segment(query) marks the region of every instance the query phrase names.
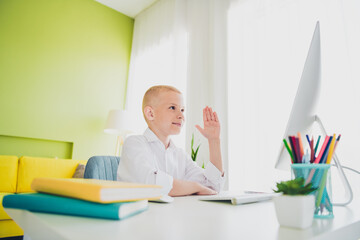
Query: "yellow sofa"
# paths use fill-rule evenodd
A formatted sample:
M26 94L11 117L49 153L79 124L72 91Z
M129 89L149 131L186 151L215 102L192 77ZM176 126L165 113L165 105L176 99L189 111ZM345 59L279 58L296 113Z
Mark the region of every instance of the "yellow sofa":
M19 158L15 156L0 156L0 231L0 238L18 236L24 235L22 229L10 218L4 210L2 203L3 198L5 195L29 192L32 192L30 185L33 179L37 177L52 177L71 178L74 174L79 163L86 164L86 160L53 159L49 158L29 157L23 157Z

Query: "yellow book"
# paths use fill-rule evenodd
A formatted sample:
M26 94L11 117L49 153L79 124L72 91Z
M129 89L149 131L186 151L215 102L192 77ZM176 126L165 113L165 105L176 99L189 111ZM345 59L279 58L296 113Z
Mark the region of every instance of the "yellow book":
M30 186L34 191L69 197L100 203L106 203L119 202L143 200L145 199L149 200L153 200L161 198L162 186L156 185L141 184L124 182L93 179L63 178L35 178Z

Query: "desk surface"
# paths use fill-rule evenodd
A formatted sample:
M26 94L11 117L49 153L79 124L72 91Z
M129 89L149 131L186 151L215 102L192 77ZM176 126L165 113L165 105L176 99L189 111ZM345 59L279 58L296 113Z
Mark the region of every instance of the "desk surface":
M85 240L98 239L102 240L109 239L177 239L182 240L187 239L282 239L286 240L293 239L360 239L360 203L353 201L348 207L334 207L335 218L330 220L314 220L312 227L305 230L299 230L279 226L272 201L243 205L233 205L226 203L198 201L198 196L190 196L188 197L177 197L172 204L151 203L147 211L122 221L117 221L98 219L28 212L23 210L5 209L9 214L32 240L50 239L54 240L67 239Z

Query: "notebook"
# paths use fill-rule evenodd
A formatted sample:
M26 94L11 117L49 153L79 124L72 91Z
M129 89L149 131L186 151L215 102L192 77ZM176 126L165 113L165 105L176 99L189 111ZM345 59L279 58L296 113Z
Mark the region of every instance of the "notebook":
M130 217L148 209L148 201L144 200L128 202L120 202L103 204L72 198L40 193L27 193L25 194L13 194L4 196L3 201L3 206L7 208L23 209L36 212L70 215L78 216L120 220Z
M212 195L204 196L200 197L199 200L206 201L222 201L229 202L234 205L244 204L270 200L274 197L282 194L277 193L244 193L246 192L237 193L229 191L223 191L216 195Z
M127 201L146 200L153 200L161 198L162 194L162 186L154 185L131 183L125 182L91 179L65 178L35 178L32 183L31 186L34 191L75 198L93 202L104 203Z

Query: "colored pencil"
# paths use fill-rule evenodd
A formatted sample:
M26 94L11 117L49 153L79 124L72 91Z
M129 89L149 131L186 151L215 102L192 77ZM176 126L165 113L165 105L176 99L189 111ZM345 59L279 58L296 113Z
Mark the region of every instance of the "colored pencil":
M313 136L310 142L311 155L310 158L310 163L313 163L315 159L314 143L314 139Z
M340 142L341 134L339 134L338 138L336 140L333 152L331 158L332 159L333 156L337 147L339 140ZM331 164L331 160L330 161Z
M292 150L293 150L294 163L298 163L297 155L296 150L295 143L293 139L293 136L289 136L288 139L289 137L289 142Z
M326 147L323 153L319 162L320 163L326 163L326 158L329 152L330 145L333 138L333 136L330 136L328 141L326 145Z
M310 145L310 139L308 135L306 133L306 137L309 145Z
M292 152L286 140L287 139L283 139L284 144L286 148L289 153L291 158L291 162L294 163L294 157Z
M320 150L320 151L314 162L314 163L318 164L321 159L322 156L324 152L329 139L329 136L326 136L323 144L321 149Z
M321 136L319 136L314 150L314 155L316 156L317 149L320 141Z
M301 152L300 147L299 139L295 137L293 137L293 138L295 142L296 153L297 155L298 163L302 163L302 156Z
M327 171L325 171L322 176L321 181L319 185L318 191L315 204L316 206L316 208L318 208L322 199L326 183L327 173Z
M304 150L301 136L300 132L297 133L297 134L299 142L300 151L301 155L300 156L302 160L304 154Z
M336 140L336 136L334 133L331 143L328 156L326 162L328 164L330 164L333 153Z

